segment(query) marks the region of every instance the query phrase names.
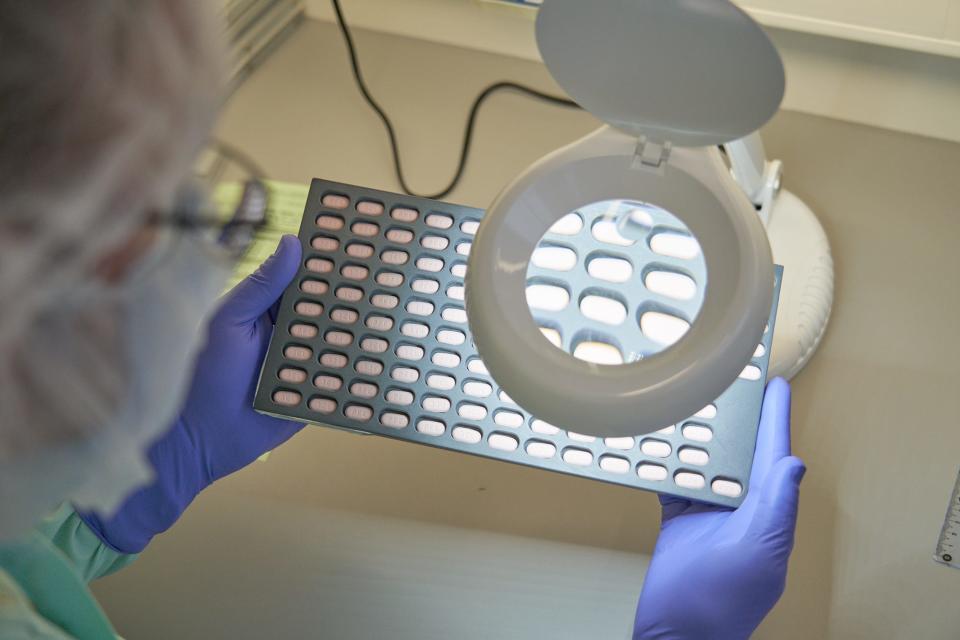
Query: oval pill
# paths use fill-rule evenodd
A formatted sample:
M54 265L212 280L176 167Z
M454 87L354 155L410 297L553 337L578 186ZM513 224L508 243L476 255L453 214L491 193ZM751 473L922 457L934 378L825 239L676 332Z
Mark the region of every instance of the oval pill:
M620 457L607 455L600 457L599 464L602 469L608 472L621 474L629 472L630 464L628 460Z
M401 333L407 336L415 338L423 338L427 336L430 330L428 325L417 322L407 321L401 327Z
M499 425L512 428L518 428L523 425L524 419L522 415L513 411L501 410L494 413L494 421Z
M422 359L424 355L424 349L415 345L401 345L397 347L396 352L397 356L404 359L416 361Z
M641 442L641 451L646 455L662 458L668 457L672 453L672 448L669 443L663 441L650 439L646 439Z
M365 398L372 398L376 396L379 390L376 384L360 381L362 382L354 382L350 387L350 393L357 396Z
M416 209L403 207L396 207L391 212L391 216L395 219L402 222L412 222L416 220L420 213Z
M334 265L332 261L322 258L309 258L305 264L306 268L310 271L318 273L328 273L332 271Z
M342 324L353 324L358 318L359 314L355 310L346 308L336 308L331 311L330 314L331 319Z
M406 309L408 312L416 315L425 316L432 314L435 308L433 304L427 301L419 300L411 300L406 304Z
M466 323L467 321L467 316L465 310L461 308L451 307L446 307L441 313L441 317L449 322Z
M442 259L429 257L422 257L417 259L416 266L423 271L432 272L438 272L443 269L444 263Z
M335 330L326 331L324 338L329 343L338 346L345 346L351 344L353 341L353 335L347 332Z
M452 436L456 441L471 444L475 444L480 442L482 438L482 433L477 429L464 426L456 426L452 432Z
M451 376L443 374L431 374L426 378L427 385L433 388L441 390L449 390L454 388L456 384L456 379Z
M342 379L336 376L321 374L314 377L314 386L320 389L330 391L338 391L342 386Z
M285 406L294 406L300 403L301 395L298 393L293 391L283 390L277 390L272 396L274 403Z
M487 410L485 406L467 403L463 403L458 408L458 414L463 418L467 420L473 420L477 421L482 420L487 416Z
M393 265L403 265L408 261L409 255L407 252L399 250L386 250L381 255L381 260L385 263Z
M667 470L664 466L644 463L638 466L637 471L637 475L642 479L650 481L661 481L667 478Z
M460 331L449 329L442 329L437 332L437 340L442 343L453 345L460 345L464 343L466 339L466 335Z
M450 401L446 398L437 396L428 396L422 399L422 407L428 411L440 413L446 412L450 409L451 405Z
M453 217L443 214L432 213L425 218L425 221L428 226L441 229L449 229L453 224Z
M436 420L422 419L418 421L416 428L418 432L433 436L439 436L443 434L445 430L445 426L444 423Z
M435 294L439 289L440 284L437 280L420 278L411 282L411 288L418 293L429 294Z
M290 334L295 337L307 339L312 338L318 335L319 331L316 326L307 324L298 323L292 325L290 328Z
M284 356L290 359L299 361L308 360L312 355L312 350L306 347L295 345L290 345L284 348Z
M388 230L385 237L390 241L399 244L407 244L412 240L414 235L413 232L405 229L394 228Z
M332 368L342 368L346 366L348 359L344 354L328 352L330 353L324 353L320 358L320 362L325 366Z
M528 454L533 457L543 459L547 459L552 458L556 452L556 446L547 442L530 440L526 445L525 449Z
M327 283L319 280L307 279L302 281L300 287L303 292L314 295L323 295L328 289Z
M569 464L576 466L589 466L593 460L593 456L590 451L573 448L567 448L562 455L562 459Z
M459 355L455 353L443 351L436 351L432 357L432 361L435 365L451 368L459 366L461 359Z
M699 474L691 472L685 472L681 471L676 473L674 476L674 480L677 485L684 488L695 489L702 489L705 485L705 480L703 476Z
M402 367L398 366L391 370L391 377L395 380L408 383L416 382L419 378L419 373L417 369L406 367Z
M345 409L344 413L347 417L356 421L365 422L369 420L373 415L373 411L370 407L363 405L348 405Z
M681 462L688 464L699 466L705 466L709 461L709 456L706 451L698 448L690 447L681 447L678 452L678 457Z
M369 269L366 267L358 265L345 265L341 270L341 274L346 278L354 280L364 280L369 274Z
M310 409L316 412L324 414L329 414L336 410L337 404L334 400L326 398L312 398L308 404Z
M446 249L449 244L449 240L443 236L431 235L426 235L421 238L420 242L421 246L427 249L439 251Z
M337 298L350 302L357 302L361 300L363 296L363 290L355 287L342 286L336 289L335 294Z
M402 406L407 406L413 403L414 399L414 394L408 390L400 389L392 389L387 392L386 397L387 401Z
M348 244L345 251L349 255L356 258L365 259L370 258L374 253L374 247L364 243L355 242Z
M376 278L377 283L383 286L396 287L401 285L404 280L404 276L400 273L385 271L378 274Z
M399 297L389 294L376 294L371 297L371 302L373 305L381 308L390 309L395 308L399 302Z
M385 366L381 362L373 360L365 360L358 360L355 364L355 370L362 375L377 376L383 372Z
M398 429L406 427L409 423L409 419L405 414L394 412L384 412L381 416L380 420L382 425L392 428L396 428Z
M296 304L294 309L298 314L309 317L316 317L321 315L323 311L323 306L317 303L306 301L301 301Z
M293 384L298 384L304 382L307 378L307 373L300 369L289 368L285 367L278 372L278 376L280 380Z
M367 337L361 341L361 349L368 352L375 353L384 353L389 347L389 342L381 338Z
M489 436L488 443L491 448L508 452L516 450L519 445L519 440L512 436L506 434L494 433Z
M485 398L492 394L492 387L490 384L480 381L472 380L464 383L463 389L466 394L476 397Z
M377 235L379 232L379 227L377 224L369 222L358 222L351 224L351 231L357 235L367 237L371 237Z
M344 220L338 216L324 215L319 215L316 220L316 225L320 228L334 231L342 229L344 225Z
M361 201L357 203L356 208L357 212L366 215L377 216L382 214L384 210L384 205L378 202L372 201Z
M378 315L369 315L366 320L366 326L371 329L379 331L388 331L392 329L395 321L390 317Z
M335 209L343 209L349 206L349 198L345 196L337 194L326 194L321 201L323 206Z
M339 239L323 236L317 236L312 240L311 245L313 248L319 251L335 251L339 246Z

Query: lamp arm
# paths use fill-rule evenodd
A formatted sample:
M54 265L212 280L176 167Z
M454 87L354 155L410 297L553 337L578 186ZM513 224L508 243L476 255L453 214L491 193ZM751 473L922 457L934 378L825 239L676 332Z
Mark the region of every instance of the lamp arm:
M765 226L769 223L770 211L774 198L780 189L782 168L782 164L780 160L767 161L762 139L757 131L747 136L722 145L730 162L732 175L758 210L758 214Z

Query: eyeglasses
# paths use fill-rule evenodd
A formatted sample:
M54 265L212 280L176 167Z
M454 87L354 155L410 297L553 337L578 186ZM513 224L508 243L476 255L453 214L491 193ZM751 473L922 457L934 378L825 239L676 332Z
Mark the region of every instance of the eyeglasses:
M214 250L233 260L240 259L253 242L256 232L266 224L270 190L265 181L264 173L256 163L238 149L220 141L212 141L201 153L191 180L182 186L172 212L152 216L153 223L158 226L170 227L180 232L195 234L207 241Z

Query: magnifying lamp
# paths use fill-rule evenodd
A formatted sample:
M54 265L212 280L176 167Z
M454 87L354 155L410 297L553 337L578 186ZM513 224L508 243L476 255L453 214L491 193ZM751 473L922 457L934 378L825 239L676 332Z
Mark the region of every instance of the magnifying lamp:
M688 417L717 397L737 378L755 350L770 311L774 282L772 253L763 221L724 161L716 145L737 142L764 124L777 111L784 92L784 70L776 49L757 23L727 0L687 0L683 2L548 0L540 10L536 24L537 42L548 70L573 99L607 125L538 161L503 190L488 209L473 244L467 276L466 302L473 339L492 376L519 405L548 422L594 436L633 436L657 430ZM526 302L527 269L536 246L551 226L570 212L607 199L647 203L673 213L699 242L709 282L700 311L687 333L669 348L624 365L608 365L582 361L554 346L543 335ZM741 173L751 165L737 157Z

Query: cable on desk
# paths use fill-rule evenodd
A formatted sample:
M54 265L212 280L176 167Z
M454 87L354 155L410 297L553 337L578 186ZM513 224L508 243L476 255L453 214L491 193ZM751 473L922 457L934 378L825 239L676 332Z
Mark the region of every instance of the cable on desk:
M348 51L353 75L358 88L368 105L376 112L383 124L388 135L392 153L395 174L402 189L406 194L433 199L442 199L451 193L462 179L472 143L476 119L480 108L487 98L498 91L512 91L554 105L570 108L581 108L574 101L544 93L532 88L509 81L502 81L487 86L475 99L470 110L463 138L459 162L454 176L445 188L433 194L418 193L411 189L405 178L396 135L392 122L383 109L372 96L363 78L359 64L356 49L350 29L345 20L339 0L331 0L337 23L343 36Z

